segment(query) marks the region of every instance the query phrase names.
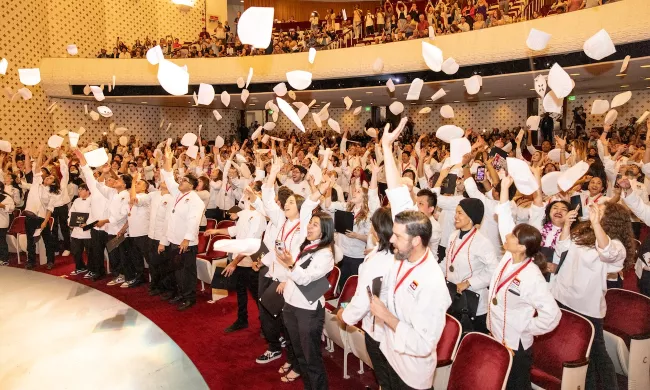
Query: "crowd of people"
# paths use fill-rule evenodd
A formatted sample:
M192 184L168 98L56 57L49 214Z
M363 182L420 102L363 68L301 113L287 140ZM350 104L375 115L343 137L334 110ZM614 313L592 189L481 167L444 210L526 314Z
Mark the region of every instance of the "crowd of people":
M281 27L275 32L273 42L266 49L255 49L248 45L242 44L237 35L237 27L241 12L237 13L232 29L227 21L219 22L211 33L204 27L196 40L184 42L175 37L138 39L130 47L118 37L116 44L111 53L101 48L98 58L140 59L145 58L147 50L159 44L166 58L211 58L304 52L311 48L324 49L338 48L364 39L376 44L429 37L429 26L433 27L436 35L453 34L519 22L527 20L520 3L515 7L512 0L498 0L498 8L491 10L489 0L445 0L429 1L423 10L414 2L407 5L400 0L394 4L387 0L382 7L365 11L355 4L349 16L344 9L337 13L331 8L323 17L314 11L309 17L311 28L301 31L300 27L292 28L285 32ZM570 12L612 2L616 0L555 0L548 10L552 14ZM536 19L545 16L535 11L529 18ZM292 15L288 22L295 21ZM331 42L339 43L332 47Z
M352 274L359 278L356 294L346 307L335 313L343 325L361 322L378 383L384 389L430 389L435 368L435 352L452 300L465 293L478 297L478 307L464 314L463 330L489 333L515 353L507 388L530 388L530 358L535 336L550 332L558 325L563 309L581 314L594 324L595 333L587 376L587 388L617 389L616 375L604 343L602 321L606 313L605 296L607 288L622 285L621 273L634 265L641 226L649 222L650 144L646 129L632 118L629 126L596 128L568 140L552 133L538 143L530 129L464 131L472 151L457 159L441 132L414 135L406 117L391 130L382 123L354 134L319 131L305 133L269 132L241 133L241 140L207 140L194 137L143 144L135 137L121 137L114 145L106 134L99 140L81 140L78 148L15 147L11 153L4 153L0 199L0 262L8 264L6 235L14 209L23 209L27 239L27 270L36 267L36 241L43 239L49 270L57 264L56 252L70 251L76 265L70 276L128 289L147 283L145 261L150 278L148 293L186 310L196 304L197 272L196 260L199 235L225 234L236 240L256 239L270 250L259 260L243 250L229 249L228 265L214 278L234 278L238 304L237 320L225 331L232 332L248 327L248 291L258 305L261 325L268 347L256 360L260 365L281 358L283 344L289 354L280 371L282 382L292 382L301 377L306 388L327 389L327 377L320 348L326 300L319 286L336 264L341 270L338 292ZM574 177L566 191L540 184L556 172L569 172L587 163L588 170ZM640 291L650 297L650 265L636 261ZM340 232L334 227L338 211L353 214L352 229ZM281 313L273 313L257 299L270 295L284 302ZM236 221L227 229L206 229L207 219ZM108 152L107 163L99 164L93 152L101 148ZM507 157L518 157L525 169L512 167ZM530 172L536 183L517 181ZM378 277L382 288L369 295ZM103 256L108 251L110 274Z

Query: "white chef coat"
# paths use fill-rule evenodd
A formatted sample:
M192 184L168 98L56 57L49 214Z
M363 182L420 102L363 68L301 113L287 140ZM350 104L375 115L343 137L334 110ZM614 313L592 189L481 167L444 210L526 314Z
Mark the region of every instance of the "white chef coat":
M551 290L556 300L579 313L596 318L604 318L606 311L605 294L607 290L607 273L618 272L623 268L623 264L626 257L626 249L619 240L610 240L607 246L601 250L596 243L594 248L580 247L569 238L557 243L555 250L558 255L568 250L563 266L559 271Z
M33 181L27 198L25 210L33 213L42 218L45 218L47 211L53 212L54 207L54 201L57 195L50 193L49 188L43 185L43 180L41 171L36 172L34 172Z
M480 232L491 242L493 247L499 256L503 254L502 243L500 238L497 224L497 220L495 212L495 208L498 204L498 201L491 199L478 190L476 183L473 178L470 177L464 181L465 190L470 197L481 200L484 206L484 217L481 223Z
M287 220L285 213L275 201L275 192L274 187L262 187L262 199L265 212L271 223L277 227L276 234L270 237L271 241L271 247L267 246L269 253L263 258L263 263L269 267L270 277L284 282L288 276L288 270L277 261L275 254L275 242L279 240L284 242L284 246L291 254L294 259L297 257L300 251L300 246L306 238L307 232L307 226L312 216L312 211L318 206L319 202L314 202L308 196L301 207L298 219L291 221Z
M495 252L490 241L475 227L460 239L460 231L456 230L452 235L448 243L445 259L440 263L440 267L447 280L455 284L458 284L467 280L470 282L469 290L479 294L480 296L476 315L479 316L487 313L488 289L490 281L498 263ZM455 254L455 260L451 263L452 258ZM476 232L471 238L472 230ZM452 264L454 271L450 270ZM465 246L461 243L465 241Z
M238 215L238 219L235 225L228 228L229 235L236 239L261 238L266 228L266 220L262 214L256 210L247 209L239 212ZM246 256L236 265L242 267L252 267L253 262L250 256Z
M589 209L591 205L598 204L596 205L604 204L611 199L603 194L599 194L595 196L590 196L589 191L581 191L579 195L581 200L580 219L585 221L589 220Z
M89 217L87 221L87 224L100 220L107 219L108 217L108 206L107 208L108 201L97 189L97 182L90 167L86 165L81 167L81 171L84 176L85 181L90 191L91 208ZM107 227L106 225L99 227L95 226L92 228L101 231L106 231Z
M73 202L68 214L68 225L70 222L71 215L73 212L80 213L88 213L90 216L91 208L91 201L90 196L87 199L78 198ZM91 234L90 230L84 230L80 227L72 227L71 237L77 239L91 239Z
M129 210L129 202L130 196L128 190L124 190L118 193L116 189L111 188L102 183L98 183L96 188L108 201L107 205L108 211L108 222L106 231L110 235L117 235L127 221Z
M207 207L209 202L210 196L210 191L206 190L200 190L202 191L197 191L197 194L202 201L204 202L204 207L202 215L201 220L200 226L206 226L207 224L207 220L205 216L205 210Z
M308 310L316 310L320 303L321 310L326 303L323 295L320 299L310 304L303 294L298 288L297 285L305 286L326 276L334 268L334 257L332 251L328 248L324 248L312 253L304 256L296 261L295 265L292 270L288 273L288 277L283 294L285 303L297 308ZM310 259L312 259L306 269L300 265Z
M129 208L128 221L129 224L128 229L128 233L129 237L136 237L147 236L149 232L150 217L151 209L151 196L148 194L141 193L143 194L135 194L139 202Z
M348 237L344 234L338 232L334 234L337 236L337 244L342 250L344 256L359 259L364 258L364 253L367 242ZM370 219L372 215L369 211L367 217L363 220L354 219L353 232L365 235L369 235L371 224ZM347 211L347 204L344 202L331 202L330 206L327 210L333 217L336 210ZM351 211L355 215L359 212L360 207L357 207Z
M446 196L440 194L440 187L437 187L432 190L437 196L437 205L441 210L438 220L441 226L442 231L441 236L441 245L446 245L449 241L450 236L455 229L454 224L454 216L459 202L465 197L458 195Z
M173 199L168 209L166 241L179 246L183 240L189 240L189 246L198 245L199 226L205 205L195 191L190 191L184 194L180 192L178 183L174 180L173 173L162 169L161 174Z
M9 195L5 193L5 199L3 199L1 203L6 207L0 209L0 228L5 229L9 227L10 216L15 208L15 204L13 200Z
M167 223L168 213L170 215L169 208L173 207L173 202L174 200L171 194L167 193L163 195L160 191L156 191L149 194L150 198L150 216L148 236L150 239L159 241L159 243L165 246L169 243L166 241Z
M62 175L60 183L60 193L54 198L53 203L53 207L58 207L62 206L67 205L71 202L71 196L68 185L69 183L69 170L67 162L65 159L59 159L61 176Z
M354 296L345 308L342 315L343 320L349 325L355 325L358 321L362 319L362 328L369 336L378 341L383 337L379 334L375 334L383 331L383 324L377 324L375 318L370 312L370 300L367 291L367 286L372 289L373 279L380 277L385 281L394 262L394 254L387 250L378 252L377 247L366 256L363 263L359 266L357 287Z
M309 197L311 193L309 185L305 179L297 183L289 176L286 181L282 184L288 188L292 190L295 194L299 194L305 198Z
M561 312L538 266L531 262L497 292L497 287L521 267L522 263L512 264L512 256L511 252L506 252L497 267L490 282L487 326L496 340L503 343L512 350L518 350L520 341L524 349L529 349L533 342L534 336L542 335L551 331L558 325L561 318ZM506 234L511 233L515 226L513 219L510 205L507 203L498 205L495 210L498 214L500 234L504 243ZM497 305L491 302L496 297Z
M380 348L390 365L407 385L414 388L427 389L431 387L436 366L437 358L436 348L446 322L446 312L451 303L451 299L442 272L428 247L426 260L418 266L406 260L395 261L383 283L382 290L386 297L385 303L389 311L398 318L399 322L395 331L380 321L376 322L375 326L383 325L383 337L380 341ZM397 282L412 268L412 272L404 280L396 291Z

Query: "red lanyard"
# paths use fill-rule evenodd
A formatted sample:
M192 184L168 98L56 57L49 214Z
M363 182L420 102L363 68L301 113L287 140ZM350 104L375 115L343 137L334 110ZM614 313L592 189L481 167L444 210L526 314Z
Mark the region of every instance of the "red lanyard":
M176 207L176 206L185 196L189 195L190 192L188 192L184 194L179 198L178 197L173 208L174 212Z
M453 264L453 261L454 263L456 257L463 247L470 239L472 237L473 237L477 230L474 227L473 229L461 243L461 244L458 249L454 254L453 251L453 246L451 251L452 255L451 262L450 260L449 264Z
M395 294L399 287L410 274L413 270L426 261L427 258L429 253L428 247L422 259L413 267L407 271L401 279L399 279L399 275L401 271L403 265L405 261L409 261L407 260L402 260L398 269L396 280L398 280L395 286L394 290L394 294Z
M497 286L493 294L493 303L499 291L507 284L508 284L533 260L530 259L526 260L524 263L505 279L503 282L499 283L503 274L504 270L508 267L509 264L512 259L509 259L504 266L501 271L495 283Z
M283 242L284 240L285 242L289 235L290 235L297 229L300 224L300 222L298 219L298 223L291 228L287 233L288 234L284 235L285 228L288 221L289 220L285 220L285 222L283 225L281 233L278 237L282 238Z
M314 243L316 244L311 244L306 246L298 255L296 258L296 262L300 260L301 256L306 252L312 249L317 247L320 244L318 243Z
M602 196L602 194L600 194L593 200L593 204L597 204L597 202ZM589 205L589 198L587 197L585 204L585 205Z

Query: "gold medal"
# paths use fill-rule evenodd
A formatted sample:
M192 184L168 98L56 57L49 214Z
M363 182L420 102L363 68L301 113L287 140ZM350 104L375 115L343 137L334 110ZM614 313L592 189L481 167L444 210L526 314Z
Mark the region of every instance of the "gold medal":
M497 305L498 302L496 297L495 296L492 300L492 304L495 305Z
M449 268L450 272L454 272L454 266L452 265L451 264Z

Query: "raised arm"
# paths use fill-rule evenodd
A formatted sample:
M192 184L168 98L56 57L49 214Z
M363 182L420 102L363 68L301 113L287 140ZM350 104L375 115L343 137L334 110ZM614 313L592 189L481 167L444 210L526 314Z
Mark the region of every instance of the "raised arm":
M392 152L392 144L397 140L409 118L405 117L404 116L395 130L391 132L385 130L382 140L382 144L384 159L384 166L386 177L387 185L389 189L396 188L402 185L401 182L401 175L398 170Z

